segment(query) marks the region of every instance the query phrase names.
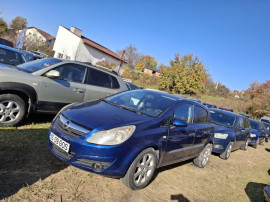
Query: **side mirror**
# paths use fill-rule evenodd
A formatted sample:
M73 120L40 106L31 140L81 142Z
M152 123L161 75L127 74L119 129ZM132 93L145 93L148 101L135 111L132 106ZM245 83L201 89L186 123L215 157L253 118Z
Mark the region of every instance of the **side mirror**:
M243 127L239 127L239 129L237 130L244 132L245 130L245 128Z
M53 70L51 70L45 74L46 77L51 78L59 78L60 76L60 75L59 71Z
M179 119L176 119L174 120L172 125L176 127L187 127L187 122L183 120Z

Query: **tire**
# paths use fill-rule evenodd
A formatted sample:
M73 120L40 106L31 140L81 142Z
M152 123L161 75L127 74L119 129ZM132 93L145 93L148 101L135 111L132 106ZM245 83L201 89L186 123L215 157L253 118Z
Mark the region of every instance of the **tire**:
M0 95L0 126L13 126L18 124L24 119L26 112L26 104L19 96L12 94L2 94L4 95Z
M200 168L204 168L207 164L210 158L212 151L212 146L213 148L212 144L208 143L210 144L207 144L205 148L203 150L199 155L198 157L193 160L194 165L198 166Z
M138 190L143 188L148 185L155 171L157 163L157 155L154 149L150 148L148 148L140 153L135 159L130 166L127 172L123 178L121 178L121 181L128 187L133 190Z
M270 138L265 138L265 142L268 143L269 139Z
M249 142L248 138L245 143L241 148L242 150L246 151L248 147L249 143Z
M227 160L229 157L231 153L234 142L230 142L227 147L226 149L220 156L222 159Z
M260 145L264 145L264 142L265 138L259 138L259 143Z
M253 146L253 148L257 149L259 141L259 137L256 142Z

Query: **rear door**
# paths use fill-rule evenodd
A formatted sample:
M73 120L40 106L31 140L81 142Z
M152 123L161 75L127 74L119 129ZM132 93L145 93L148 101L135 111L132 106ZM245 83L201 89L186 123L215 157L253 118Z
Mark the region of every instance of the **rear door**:
M90 67L88 67L88 72L86 82L86 92L85 96L84 101L94 100L109 96L110 95L115 94L120 87L120 86L116 78L110 74L107 73Z
M244 143L246 139L245 140L246 135L244 127L244 122L243 117L239 117L237 129L236 134L236 138L235 136L236 141L234 147L234 148L238 148L242 146Z
M200 153L203 149L205 144L210 136L212 135L213 131L213 127L211 123L209 122L208 117L208 111L201 107L197 105L194 106L195 116L194 122L196 125L196 133L194 141L193 152L194 153Z
M164 156L163 161L164 164L173 162L192 155L193 153L193 144L196 132L196 130L195 126L193 122L194 118L194 104L184 103L178 106L174 111L173 120L178 119L179 119L183 120L187 122L187 127L173 127L169 130L169 134L167 138L167 143Z
M58 111L67 104L77 102L81 102L84 100L85 92L85 85L84 83L86 75L86 66L70 63L55 67L54 69L60 73L60 77L56 79L52 79L44 76L42 82L41 86L38 93L38 108L42 110L53 111Z

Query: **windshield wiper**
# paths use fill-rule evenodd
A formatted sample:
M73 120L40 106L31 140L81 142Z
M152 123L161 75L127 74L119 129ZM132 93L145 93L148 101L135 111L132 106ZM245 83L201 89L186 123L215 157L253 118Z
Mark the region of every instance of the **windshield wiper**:
M139 114L142 114L140 112L135 110L131 108L126 107L121 105L118 106L129 111Z

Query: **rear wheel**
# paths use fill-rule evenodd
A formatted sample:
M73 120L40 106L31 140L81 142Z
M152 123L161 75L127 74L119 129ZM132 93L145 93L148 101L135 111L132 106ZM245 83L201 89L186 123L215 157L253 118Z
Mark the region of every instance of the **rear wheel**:
M193 163L197 166L201 168L205 167L207 164L210 158L212 151L212 144L207 144L205 148L203 150L199 155L198 157L193 160Z
M155 171L155 170L157 163L157 156L155 150L151 148L148 148L140 153L132 163L129 168L126 174L121 180L126 186L133 190L136 190L141 189L148 185Z
M26 105L24 101L18 96L13 94L2 94L4 95L0 95L0 126L12 126L17 124L21 122L23 119L26 113Z
M222 159L227 160L229 157L231 153L233 146L234 142L230 142L227 147L226 149L220 156Z

